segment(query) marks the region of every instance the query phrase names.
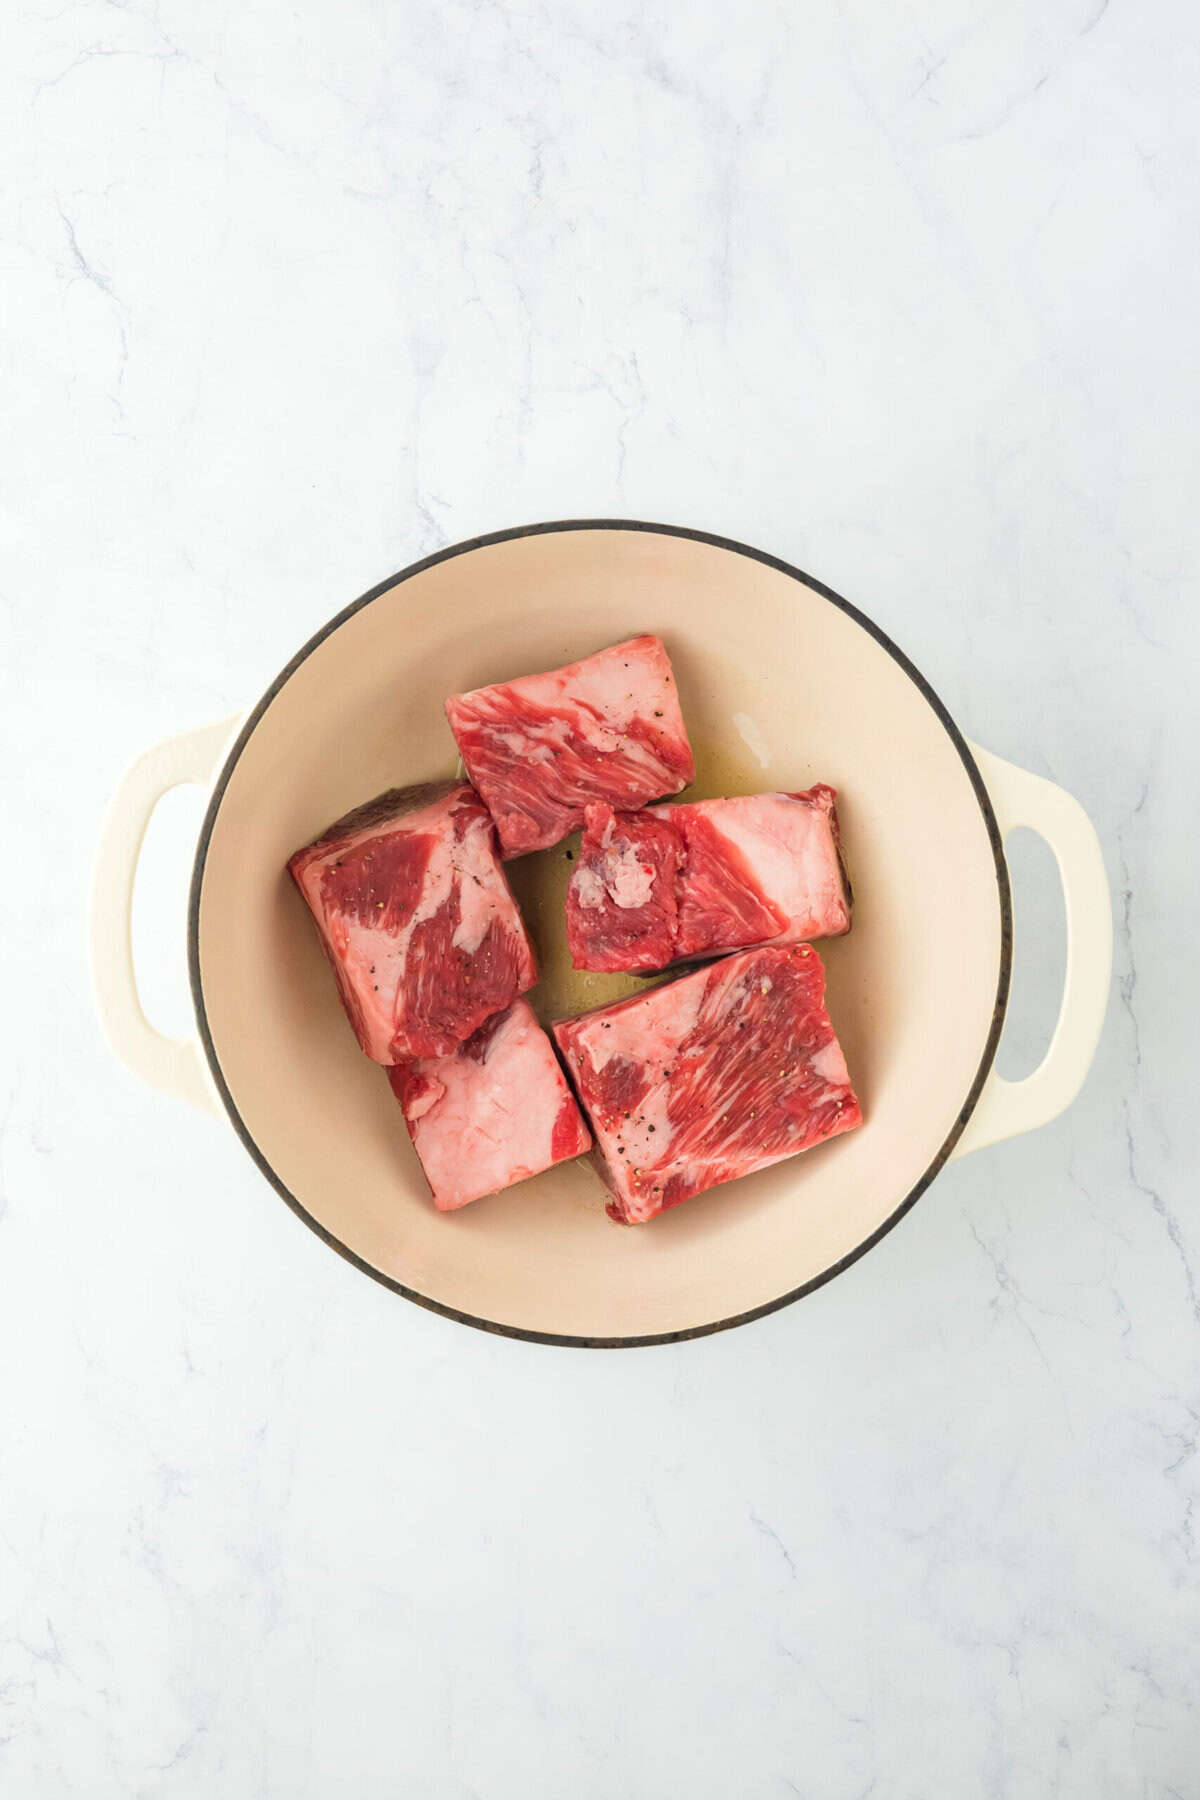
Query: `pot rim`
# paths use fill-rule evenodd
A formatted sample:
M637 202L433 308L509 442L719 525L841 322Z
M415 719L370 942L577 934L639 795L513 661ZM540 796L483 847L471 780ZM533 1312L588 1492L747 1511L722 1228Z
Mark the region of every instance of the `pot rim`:
M306 641L271 683L245 719L214 782L197 843L190 886L187 923L188 974L198 1031L212 1081L233 1127L256 1166L289 1207L324 1243L375 1281L428 1310L485 1332L530 1342L579 1348L629 1348L680 1342L725 1331L776 1312L833 1280L880 1242L912 1208L947 1162L979 1099L996 1054L1008 1002L1012 957L1012 900L1001 832L984 781L960 729L924 675L877 624L828 586L782 559L731 538L690 527L628 519L599 518L547 521L481 534L416 560L347 605ZM199 923L203 881L212 834L229 781L257 725L290 678L321 644L357 613L404 582L445 561L492 545L529 537L576 531L642 532L689 540L746 557L772 568L809 587L856 622L892 657L921 693L947 733L967 773L982 814L994 860L1000 910L1000 964L993 1015L980 1063L953 1126L929 1166L880 1226L844 1256L807 1282L755 1307L715 1321L668 1332L614 1336L584 1336L533 1330L475 1316L419 1292L373 1266L322 1225L286 1186L259 1147L239 1111L223 1074L207 1016L200 963Z

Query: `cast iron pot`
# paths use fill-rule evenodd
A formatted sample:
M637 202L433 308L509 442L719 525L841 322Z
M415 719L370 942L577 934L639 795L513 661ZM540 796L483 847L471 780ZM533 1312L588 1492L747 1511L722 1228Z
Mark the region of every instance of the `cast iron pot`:
M93 964L101 1018L117 1056L156 1088L228 1117L255 1162L292 1209L332 1247L396 1292L464 1323L541 1341L606 1346L668 1341L736 1325L800 1297L848 1266L899 1221L950 1158L1046 1123L1074 1099L1094 1054L1111 978L1111 909L1099 843L1086 814L1065 791L968 744L920 672L869 618L818 582L770 555L697 531L626 521L567 521L492 534L425 558L349 605L302 648L249 713L155 745L129 770L112 805L98 857L92 919ZM457 760L441 707L447 693L562 663L641 630L660 633L669 645L699 766L695 795L834 783L857 905L851 935L823 946L832 1014L866 1115L860 1130L630 1230L607 1222L599 1183L584 1161L567 1165L447 1217L434 1212L387 1081L355 1046L305 908L285 872L286 857L337 816L383 788L454 771ZM187 947L197 1023L193 1039L166 1040L143 1017L133 976L129 921L134 874L146 825L160 796L183 781L208 785L210 797L195 856ZM1003 838L1017 824L1039 831L1056 854L1066 902L1068 965L1058 1025L1043 1064L1013 1084L991 1069L1008 995L1013 933ZM536 1000L546 1017L595 997L570 979L548 889L537 916L546 970Z

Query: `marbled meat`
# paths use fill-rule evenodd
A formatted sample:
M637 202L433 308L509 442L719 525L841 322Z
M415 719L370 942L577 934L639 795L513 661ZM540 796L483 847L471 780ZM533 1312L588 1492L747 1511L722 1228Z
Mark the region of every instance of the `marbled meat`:
M506 1012L494 1015L448 1057L410 1060L387 1071L438 1210L451 1211L587 1151L592 1141L549 1038L526 1001L518 999Z
M588 807L579 861L567 890L567 938L575 968L602 971L661 969L674 960L713 955L759 943L785 944L846 933L851 925L850 895L841 862L834 790L822 783L802 793L772 793L658 806L629 814L599 804Z
M562 668L451 696L446 702L446 713L469 777L492 812L504 858L552 846L582 824L585 806L598 800L627 809L682 790L694 777L694 765L669 658L660 638L643 634Z
M405 1057L444 1055L537 981L534 950L498 859L491 819L480 798L465 781L449 781L389 791L341 819L291 859L288 866L312 912L349 1020L366 1055L390 1065Z
M554 1033L593 1129L596 1166L610 1193L609 1213L624 1223L640 1223L702 1191L773 1164L860 1124L862 1115L824 1001L824 971L815 949L799 945L747 950L611 1006L554 1025Z

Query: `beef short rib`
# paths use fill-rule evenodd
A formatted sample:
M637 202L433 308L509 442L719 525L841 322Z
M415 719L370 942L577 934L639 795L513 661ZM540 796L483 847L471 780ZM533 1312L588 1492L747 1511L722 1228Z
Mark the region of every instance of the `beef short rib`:
M629 809L680 791L694 778L694 765L667 651L659 638L643 634L559 669L450 696L445 709L468 774L491 811L505 859L551 846L581 825L585 806L598 800Z
M746 950L623 1001L554 1025L554 1033L594 1132L596 1166L610 1192L609 1214L626 1224L642 1222L704 1190L771 1165L858 1125L862 1116L824 1001L824 972L817 952L807 945Z
M288 866L314 917L347 1014L364 1052L378 1063L393 1064L404 1057L444 1055L536 982L537 972L533 948L498 859L490 815L467 782L448 781L389 791L339 820L310 845L294 854Z
M454 1210L589 1150L591 1139L549 1039L526 1000L518 1000L506 1011L491 1018L449 1056L408 1061L387 1071L439 1211Z
M601 805L588 807L579 861L567 893L567 937L576 968L603 971L660 969L675 960L713 955L760 943L784 944L846 933L851 923L850 898L840 860L835 791L822 783L802 793L770 793L654 807L626 814Z

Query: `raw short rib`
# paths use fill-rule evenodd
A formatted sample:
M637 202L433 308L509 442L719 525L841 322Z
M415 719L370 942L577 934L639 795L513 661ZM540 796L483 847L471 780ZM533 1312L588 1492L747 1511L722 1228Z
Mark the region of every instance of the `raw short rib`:
M596 1166L610 1193L609 1213L623 1223L640 1223L706 1189L778 1162L859 1124L862 1117L824 1001L824 973L818 954L808 945L747 950L614 1005L556 1024L553 1031L594 1132Z
M490 815L467 782L451 781L389 791L341 819L291 859L288 866L314 916L348 1016L364 1052L378 1063L393 1064L405 1057L444 1055L535 983L538 973L532 945L498 859Z
M822 783L803 793L771 793L659 806L629 814L599 804L588 807L580 858L567 892L567 934L573 962L576 968L601 971L661 969L674 960L712 955L759 943L785 944L846 933L851 923L850 897L840 859L834 789Z
M679 791L694 778L694 766L669 657L660 638L643 634L562 668L451 696L445 710L469 776L491 811L505 859L551 846L582 824L584 807L597 800L628 809Z
M387 1071L439 1211L451 1211L587 1151L592 1141L549 1039L526 1000L518 1000L506 1011L491 1018L449 1056L408 1061Z

